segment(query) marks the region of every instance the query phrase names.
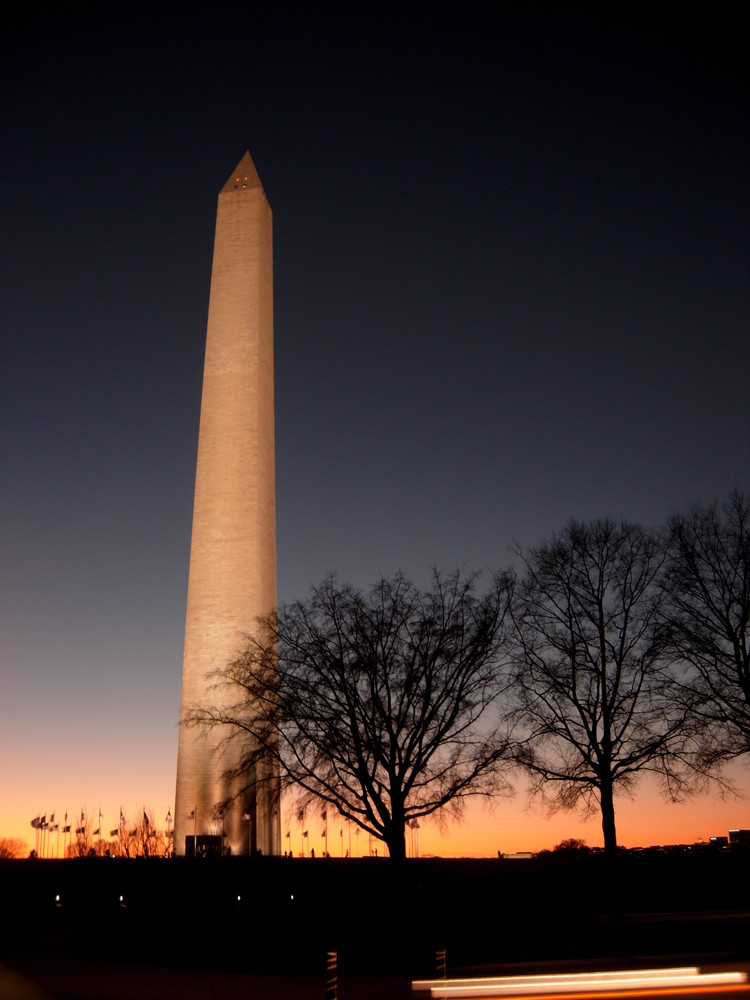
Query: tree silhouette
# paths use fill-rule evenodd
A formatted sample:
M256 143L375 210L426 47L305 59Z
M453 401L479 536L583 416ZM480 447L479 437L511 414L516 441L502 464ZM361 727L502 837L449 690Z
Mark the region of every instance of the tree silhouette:
M0 837L0 859L15 859L27 856L29 852L28 846L24 840L19 838Z
M532 776L532 792L541 794L553 808L582 805L589 810L600 808L605 851L610 856L617 851L614 796L616 790L629 790L642 771L659 773L672 797L677 797L688 788L687 746L691 738L689 709L670 698L673 680L663 661L655 625L660 593L657 582L664 555L658 537L636 526L603 521L584 524L572 520L561 535L539 548L519 552L527 571L516 591L514 610L516 642L514 694L517 714L528 740L518 758Z
M509 576L496 576L485 595L475 594L476 577L434 573L431 588L422 592L401 576L381 580L366 594L329 576L306 600L281 609L276 619L264 622L260 636L250 640L242 657L218 673L217 682L237 691L238 699L229 710L197 705L187 716L187 725L226 726L228 740L240 739L244 748L241 765L229 777L253 780L261 760L273 759L286 787L294 787L301 795L336 808L340 815L385 842L394 861L405 858L405 828L414 821L442 811L458 815L466 796L510 790L502 774L509 754L509 736L501 731L499 715L493 712L503 688L501 661L512 582Z
M692 704L701 721L701 762L708 767L750 752L750 497L736 491L724 505L694 506L688 514L675 516L670 523L667 570L664 587L663 620L670 649L676 661L688 666L688 675L679 689L680 696Z
M113 847L121 856L130 858L141 857L167 857L170 852L170 843L164 832L158 829L154 821L153 810L148 811L143 807L136 810L135 819L121 824L118 840L113 843Z
M69 857L84 857L89 855L94 849L94 840L92 836L92 823L83 809L78 820L72 820L71 825L72 835L67 851Z

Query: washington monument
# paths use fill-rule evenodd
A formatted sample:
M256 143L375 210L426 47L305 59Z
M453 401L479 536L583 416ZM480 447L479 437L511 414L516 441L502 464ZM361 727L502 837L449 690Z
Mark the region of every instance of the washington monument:
M243 649L243 637L255 629L258 618L271 615L276 609L276 554L274 421L272 214L250 154L246 153L219 194L209 304L192 527L183 668L181 720L191 707L217 704L222 697L235 698L214 687L213 672L228 666ZM226 732L181 726L179 735L175 812L175 851L179 856L203 845L219 843L233 854L280 854L280 829L275 798L265 783L237 796L238 787L229 787L223 775L239 759L240 747L229 750L221 745Z

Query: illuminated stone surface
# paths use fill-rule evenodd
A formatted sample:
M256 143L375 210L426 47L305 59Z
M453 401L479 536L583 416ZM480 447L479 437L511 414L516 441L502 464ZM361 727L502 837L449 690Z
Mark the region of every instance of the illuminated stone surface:
M250 156L247 152L219 194L210 294L196 476L185 634L181 714L194 705L216 705L222 697L232 700L230 695L214 688L213 672L229 664L242 649L244 635L253 631L259 617L270 615L276 607L272 213ZM220 817L216 806L235 791L227 786L222 774L238 758L239 746L230 755L216 750L226 732L180 727L175 810L175 853L185 854L187 837L224 834L224 845L234 854L280 854L279 819L268 793L240 797Z

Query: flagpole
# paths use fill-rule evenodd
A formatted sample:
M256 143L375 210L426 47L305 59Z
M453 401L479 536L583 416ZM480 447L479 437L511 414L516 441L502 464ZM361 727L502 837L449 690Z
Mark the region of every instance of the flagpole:
M56 813L54 811L50 816L49 827L49 831L48 854L51 860L54 856L54 844L55 822Z

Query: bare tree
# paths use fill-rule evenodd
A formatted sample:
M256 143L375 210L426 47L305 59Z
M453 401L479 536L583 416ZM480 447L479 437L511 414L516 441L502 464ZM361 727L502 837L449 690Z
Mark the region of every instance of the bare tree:
M687 789L686 745L690 738L688 710L670 699L672 678L663 664L655 626L660 592L656 582L664 558L658 537L638 527L604 520L587 524L571 521L561 535L539 548L519 552L527 571L517 590L514 612L517 646L514 690L518 717L528 739L520 759L532 776L532 792L541 794L553 808L570 808L581 804L588 810L600 809L605 850L610 856L617 851L614 791L629 791L639 773L658 772L672 798Z
M679 692L691 701L699 715L702 727L701 754L703 763L708 766L750 753L750 497L736 491L724 505L696 506L686 515L674 516L670 526L663 618L670 648L676 660L688 665L689 673Z
M156 828L153 811L147 811L144 807L136 812L136 820L122 824L120 835L116 847L121 856L130 858L139 857L166 857L170 852L169 840L162 831Z
M502 775L510 744L493 712L503 685L500 667L512 582L509 576L495 576L486 595L475 595L476 578L435 573L430 590L423 593L401 576L382 580L365 594L329 576L306 600L281 609L276 620L266 621L261 639L250 640L245 654L219 674L218 682L237 689L238 701L227 711L199 705L189 714L188 725L227 726L227 739L240 739L246 749L236 777L253 777L258 761L269 757L276 762L284 787L294 786L301 795L336 808L342 816L386 843L392 860L404 859L406 824L441 811L458 816L465 796L511 790Z
M87 856L94 851L94 842L91 831L92 824L88 817L86 811L82 809L79 819L75 828L75 839L71 838L67 851L69 857L83 857Z
M25 857L29 855L29 850L28 846L24 840L19 838L0 837L0 859L15 859Z

